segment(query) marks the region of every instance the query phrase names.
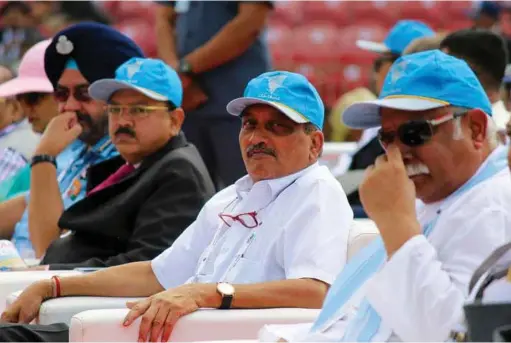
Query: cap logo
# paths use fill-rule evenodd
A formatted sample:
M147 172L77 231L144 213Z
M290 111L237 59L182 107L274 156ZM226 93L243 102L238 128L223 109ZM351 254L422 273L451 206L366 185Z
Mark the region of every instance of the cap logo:
M127 66L127 75L129 79L132 79L135 74L139 72L142 64L142 61L136 60L138 61L135 61L131 64Z
M58 41L56 45L56 50L59 54L64 55L68 55L73 51L74 47L73 43L69 40L68 40L67 36L63 35L59 36Z
M405 61L403 60L399 62L392 67L391 79L391 83L394 84L395 83L405 74L407 66L407 61Z
M278 89L282 87L283 87L283 83L284 81L287 77L287 75L278 75L269 78L268 81L269 92L272 94Z

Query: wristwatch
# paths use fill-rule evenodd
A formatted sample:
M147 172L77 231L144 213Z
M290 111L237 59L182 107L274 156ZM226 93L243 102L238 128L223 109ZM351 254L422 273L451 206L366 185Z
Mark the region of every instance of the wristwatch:
M33 156L30 163L30 167L32 167L37 164L42 163L44 162L53 164L56 168L57 166L56 158L55 157L50 155L43 154L41 155L37 155Z
M183 59L182 58L179 62L177 70L178 73L189 75L193 75L193 73L191 65L187 60Z
M235 291L234 287L231 284L227 283L221 282L217 284L217 291L221 296L222 294L222 301L220 306L219 309L230 309L231 307Z

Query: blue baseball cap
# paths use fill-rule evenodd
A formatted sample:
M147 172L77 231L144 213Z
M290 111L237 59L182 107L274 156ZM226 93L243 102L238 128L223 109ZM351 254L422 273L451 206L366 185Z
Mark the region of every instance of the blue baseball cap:
M447 106L453 106L473 109L478 108L491 117L492 111L491 104L477 77L465 61L444 53L439 50L430 50L400 57L391 67L385 79L381 93L377 100L356 103L348 107L343 114L343 120L346 125L355 128L363 129L381 126L380 108L389 108L406 111L424 111Z
M356 45L362 49L380 53L392 53L400 55L410 43L416 39L424 37L434 36L435 33L429 26L422 22L413 20L401 20L396 23L389 32L384 41L385 42L375 42L363 40L357 40Z
M297 123L306 123L310 122L320 129L323 129L324 117L324 105L320 96L314 86L302 75L295 73L284 71L274 71L264 73L253 79L246 86L243 97L235 99L228 103L227 108L228 113L232 115L238 116L249 106L257 104L263 104L268 105L278 110Z
M159 101L171 101L176 107L181 107L183 94L182 84L177 73L165 63L159 59L141 58L132 58L123 64L116 70L114 79L104 79L94 82L89 88L89 93L91 97L97 100L108 101L115 91L126 89L132 89L137 91L152 99Z

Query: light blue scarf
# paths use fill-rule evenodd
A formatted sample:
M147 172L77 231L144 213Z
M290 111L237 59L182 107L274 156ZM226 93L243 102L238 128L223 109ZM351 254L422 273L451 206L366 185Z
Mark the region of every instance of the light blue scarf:
M386 253L382 239L379 237L358 253L345 267L330 289L325 300L322 310L311 329L311 333L324 331L341 318L346 313L346 304L359 288L375 273L382 267L387 259ZM380 329L381 319L379 315L369 303L364 297L354 318L348 322L342 341L354 341L365 342L372 341ZM492 177L504 169L508 167L506 147L499 147L489 156L486 162L472 178L455 192L445 199L440 208L446 208L461 195L480 183ZM439 214L431 222L424 226L423 233L426 237L431 233L439 217ZM380 336L378 340L384 340Z

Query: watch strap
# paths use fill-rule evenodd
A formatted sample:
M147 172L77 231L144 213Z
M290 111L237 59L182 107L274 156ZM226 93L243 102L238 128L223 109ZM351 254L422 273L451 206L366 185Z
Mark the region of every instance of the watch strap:
M43 154L39 155L36 155L32 157L30 165L32 167L37 164L45 162L52 163L56 168L57 166L56 158L54 156Z
M232 304L233 299L233 295L228 295L222 294L222 301L220 306L219 309L230 309Z

